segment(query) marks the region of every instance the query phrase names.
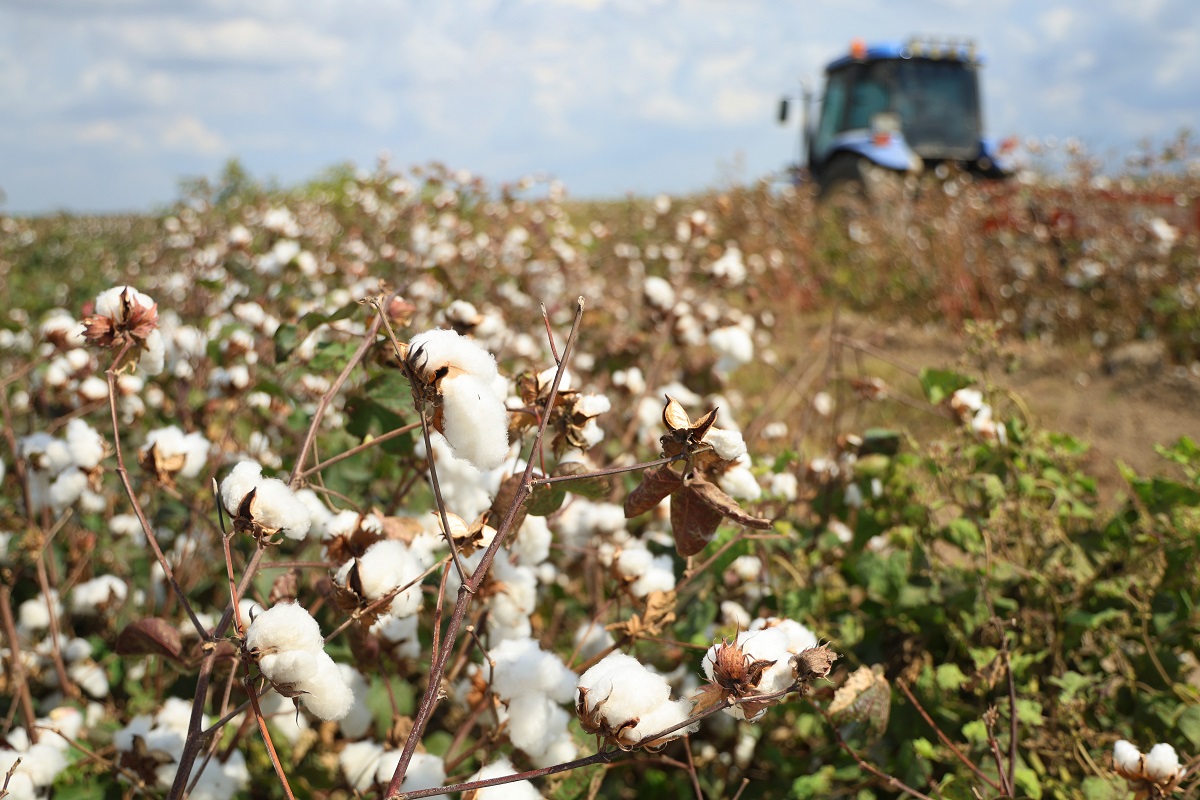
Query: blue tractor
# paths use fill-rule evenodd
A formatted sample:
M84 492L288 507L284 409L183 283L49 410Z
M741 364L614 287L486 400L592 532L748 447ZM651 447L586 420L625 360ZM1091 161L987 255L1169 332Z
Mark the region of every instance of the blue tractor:
M827 64L825 86L815 127L808 120L812 97L807 89L802 96L801 164L791 168L795 181L814 180L823 198L845 189L862 192L869 173L905 176L936 169L942 175L950 165L985 178L1002 178L1011 174L1000 147L983 136L979 83L981 60L973 43L960 40L937 40L914 37L904 42L868 46L860 40L853 41L849 53ZM780 105L780 123L787 121L788 100Z

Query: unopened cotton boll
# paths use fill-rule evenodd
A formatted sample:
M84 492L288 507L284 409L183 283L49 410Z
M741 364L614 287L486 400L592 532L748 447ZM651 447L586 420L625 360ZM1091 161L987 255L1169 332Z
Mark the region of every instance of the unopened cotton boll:
M444 435L456 455L470 462L481 470L489 470L500 466L508 455L508 416L503 401L496 396L487 382L470 374L444 378L441 383Z

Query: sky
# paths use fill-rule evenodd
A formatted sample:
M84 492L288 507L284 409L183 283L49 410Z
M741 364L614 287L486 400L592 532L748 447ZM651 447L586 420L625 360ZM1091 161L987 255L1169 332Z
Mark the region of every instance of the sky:
M819 87L824 63L847 52L851 39L901 40L915 33L973 37L987 59L982 78L986 133L995 136L1078 138L1090 152L1118 161L1144 140L1163 142L1200 122L1200 2L1193 0L496 0L0 0L0 213L143 211L159 208L178 198L181 178L216 175L234 157L256 178L290 186L346 161L370 168L384 152L398 169L436 161L474 173L493 185L540 173L562 181L573 198L687 192L775 175L798 156L798 127L776 124L777 101L806 82Z

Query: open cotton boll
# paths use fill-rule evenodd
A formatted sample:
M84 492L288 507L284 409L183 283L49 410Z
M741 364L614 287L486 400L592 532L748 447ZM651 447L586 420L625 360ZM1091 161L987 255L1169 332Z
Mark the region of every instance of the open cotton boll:
M401 793L414 792L439 786L445 782L446 776L443 759L431 753L418 751L413 753L400 789ZM386 786L394 774L401 755L401 750L385 750L380 760L376 774L376 782ZM435 795L428 800L444 800L447 795Z
M259 658L259 670L271 683L280 686L296 685L312 679L315 675L319 664L318 656L321 651L305 650L288 650L283 652L269 653Z
M546 695L537 693L526 693L508 702L508 734L513 746L527 754L538 767L551 765L558 762L542 763L549 752L567 732L571 716L567 711ZM575 757L574 751L567 759Z
M69 423L66 430L65 438L73 460L76 466L88 470L96 468L104 456L106 447L103 437L84 420L76 418Z
M261 653L284 652L295 650L312 651L323 651L324 642L319 625L306 609L296 603L279 603L254 618L247 629L245 644L247 650Z
M543 650L535 639L528 638L506 640L488 652L488 660L482 665L483 675L490 678L492 689L500 698L507 701L531 693L547 696L559 703L570 702L573 698L576 676L562 661L557 654Z
M708 337L708 343L718 355L718 360L714 368L717 373L727 374L739 367L752 361L754 354L754 345L749 332L741 326L733 325L713 330Z
M282 530L287 537L296 540L305 539L311 524L311 517L307 506L296 498L289 486L281 480L270 478L260 481L252 506L253 519L267 528Z
M484 788L475 791L474 800L542 800L542 796L528 779ZM467 779L468 782L478 781L507 776L517 774L509 758L502 756Z
M420 563L404 543L396 540L382 540L370 546L358 560L358 576L363 594L369 600L377 600L395 589L419 578L423 570ZM422 600L421 589L419 583L397 594L390 606L390 613L399 617L411 615L420 608ZM339 572L339 582L344 583L343 570L348 574L348 569L344 567Z
M348 783L358 792L365 792L374 784L380 761L384 752L383 747L371 740L348 743L338 756L339 765Z
M313 677L296 687L302 692L299 696L305 707L318 718L326 721L339 720L348 714L354 702L354 693L345 681L338 664L323 651L318 654L318 667Z
M116 286L100 292L95 299L94 314L107 317L115 321L124 319L126 315L125 303L132 307L139 306L148 309L153 308L156 304L150 296L130 286Z
M669 554L661 554L654 557L648 565L644 573L637 578L629 587L631 593L636 597L646 597L652 592L659 591L666 592L675 589L676 581L674 570L674 562Z
M1136 773L1139 769L1140 760L1142 755L1139 749L1128 740L1118 740L1113 746L1113 756L1114 766L1119 770L1129 773Z
M128 588L124 581L114 575L108 574L78 584L72 589L71 598L72 612L82 616L95 616L104 609L123 602L127 596Z
M441 384L444 435L456 455L470 462L481 470L489 470L500 466L508 455L508 416L503 401L494 394L487 382L469 374L444 378Z
M61 472L50 486L48 492L48 499L51 506L59 512L74 504L81 497L88 486L88 475L80 469L68 469Z
M693 706L691 701L682 698L677 700L668 700L661 703L648 712L641 715L636 726L631 729L628 734L629 738L638 741L671 728L686 721L691 714ZM669 735L673 737L697 731L700 727L698 722L673 732Z
M704 435L703 442L710 444L717 455L721 458L728 461L736 460L747 453L747 449L742 432L712 427Z
M419 350L422 354L416 366L428 375L444 366L474 376L488 383L497 375L496 359L475 341L449 329L433 329L415 336L409 343L409 358L417 358L413 354Z
M227 512L232 515L236 515L244 497L257 487L262 478L262 466L254 461L243 461L238 463L220 484L220 493L222 502Z
M641 717L669 699L670 687L664 677L651 672L635 658L619 652L613 652L583 673L577 681L577 689L586 690L585 702L588 712L594 712L599 705L601 715L614 729L628 720Z
M772 629L780 631L786 636L786 648L788 652L794 654L815 647L819 644L817 637L814 633L802 624L790 619L784 618L770 617L772 618L760 618L753 621L749 627L749 631Z
M1154 745L1146 755L1144 768L1147 777L1156 782L1163 782L1176 777L1180 770L1180 764L1178 756L1172 745L1163 743Z
M363 674L349 664L338 663L338 669L343 680L353 695L353 700L346 714L339 719L338 726L343 736L348 739L357 739L365 736L373 721L374 717L366 701L369 685Z
M600 622L584 622L577 629L574 638L574 642L580 658L584 661L588 661L610 647L615 644L615 640L607 629Z

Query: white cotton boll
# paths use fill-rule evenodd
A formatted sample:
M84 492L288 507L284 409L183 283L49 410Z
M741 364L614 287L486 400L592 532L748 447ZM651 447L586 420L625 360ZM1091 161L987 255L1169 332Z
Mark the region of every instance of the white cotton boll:
M32 745L19 754L21 761L18 771L23 774L28 776L34 787L43 789L51 786L56 778L67 766L67 760L65 755L58 747L40 742ZM4 776L0 776L1 783Z
M33 632L44 630L49 627L51 617L45 594L42 594L21 603L18 609L18 626L22 631ZM56 589L49 590L50 602L54 609L54 614L57 619L62 616L62 609Z
M71 608L73 613L83 616L94 616L104 609L124 602L127 596L128 588L125 582L116 576L111 574L100 576L77 585L71 591Z
M62 647L62 654L65 660L69 663L89 658L92 652L92 647L88 640L78 637L68 639Z
M250 773L246 765L244 755L239 751L235 751L223 762L210 763L198 779L194 788L187 796L193 800L230 800L243 795L250 782ZM198 760L195 770L199 770L203 760ZM169 772L174 768L169 766L159 770Z
M785 635L787 652L794 654L815 647L819 644L817 636L805 626L791 619L772 617L756 619L750 626L749 630L753 631L765 629L772 629L780 631Z
M534 693L527 693L508 702L508 734L513 746L527 754L537 766L550 766L542 762L548 751L565 733L571 717L566 710L545 695Z
M31 778L18 767L8 784L6 797L10 800L37 800L41 797L33 783ZM20 755L15 751L0 751L0 769L5 775Z
M614 564L615 568L626 578L637 578L645 574L652 564L654 557L640 540L634 540L617 554Z
M353 700L347 712L338 722L339 728L343 736L348 739L357 739L363 737L371 727L373 720L373 715L367 703L367 696L370 686L364 676L355 668L347 664L338 664L338 669L342 678L352 695Z
M322 651L302 650L287 650L287 651L268 653L259 657L259 670L273 684L280 686L296 685L311 680L316 674L319 664L318 657Z
M423 571L420 564L402 541L384 539L370 546L358 560L358 575L364 596L369 600L377 600L397 588L417 579ZM422 597L420 585L416 584L396 595L389 608L393 615L403 617L414 613L421 607ZM339 575L344 571L348 574L348 569L344 566ZM339 582L344 584L344 577L339 577Z
M674 571L674 562L669 554L661 554L654 557L644 574L638 577L629 587L632 594L636 597L644 597L655 591L667 592L674 590L676 583Z
M705 434L703 442L710 444L717 455L725 460L733 461L747 454L747 448L743 436L739 431L721 429L713 426Z
M151 297L129 286L116 286L102 292L95 298L94 313L98 315L108 317L115 321L122 321L126 317L123 303L127 303L131 306L140 306L147 309L153 308L156 304Z
M156 328L148 333L144 341L143 349L139 357L138 368L148 375L160 375L165 365L165 340L160 330Z
M509 546L511 550L517 558L519 563L532 566L541 563L549 557L552 535L545 517L538 517L527 515Z
M769 492L790 502L797 500L799 488L799 482L795 474L788 472L771 473L767 480Z
M491 676L492 689L501 699L508 700L530 693L548 696L556 702L563 703L572 701L576 680L574 673L566 667L557 654L542 650L537 641L529 638L506 640L487 653L494 666L486 662L482 666L484 677Z
M586 622L581 624L575 633L574 641L580 660L589 661L600 653L614 645L615 641L610 632L601 624L597 622Z
M307 534L311 524L310 512L305 504L298 500L288 485L279 479L265 478L257 486L257 491L252 506L252 512L254 520L267 528L282 530L287 537L296 540L303 540Z
M88 661L70 664L67 669L68 677L91 697L99 700L107 698L109 694L109 683L105 671L96 663Z
M442 758L431 753L418 751L413 753L400 788L401 793L418 791L441 786L446 780L444 762ZM380 760L375 777L376 782L385 786L389 784L399 762L401 754L401 750L385 750ZM448 795L434 795L428 800L444 800Z
M739 465L731 468L722 473L718 479L718 486L728 494L736 499L755 501L762 497L762 489L755 476L747 465Z
M720 608L722 624L735 626L738 630L744 630L750 625L752 618L750 614L744 606L737 602L732 600L725 600L720 603Z
M524 780L478 789L473 800L542 800L542 796L530 781ZM466 780L470 782L490 779L517 774L508 758L502 756L490 765L486 766Z
M414 358L414 354L419 350L424 354L416 363L426 374L430 374L442 366L450 366L478 378L485 383L490 382L497 374L495 358L472 339L462 336L455 331L446 329L433 329L415 336L409 343L409 357Z
M253 619L246 631L246 649L260 653L283 652L294 650L323 651L324 644L319 625L306 609L296 603L278 603Z
M220 484L220 493L223 505L230 515L236 515L239 507L246 495L257 487L262 478L262 466L254 461L242 461L236 465Z
M686 699L664 701L649 711L640 715L638 723L628 733L629 738L639 741L685 722L691 714L693 703ZM669 733L668 737L677 737L687 733L696 732L699 728L698 722Z
M1145 764L1145 773L1152 781L1161 782L1174 778L1180 771L1180 764L1178 756L1172 745L1163 743L1154 745L1146 755Z
M750 334L743 326L733 325L713 330L708 337L708 344L718 353L718 360L714 369L719 373L726 374L752 361L754 354L754 345Z
M730 564L730 568L739 579L745 582L751 582L759 580L762 575L762 561L758 556L750 555L744 555L738 557Z
M1113 747L1113 759L1115 767L1124 772L1132 774L1138 771L1142 755L1137 747L1127 740L1118 740Z
M583 673L577 681L577 689L586 691L584 698L586 711L593 714L599 705L601 717L616 729L620 724L649 712L669 699L670 688L665 678L650 671L635 658L619 652L613 652Z
M659 276L649 276L643 282L643 294L650 305L661 310L668 310L674 306L676 301L675 293L669 282Z
M382 746L372 741L361 741L348 743L338 756L338 762L347 781L357 792L366 792L374 783L379 764L384 752Z
M102 436L85 421L79 418L71 420L67 427L65 437L72 459L76 466L86 470L92 469L98 466L105 454L105 442Z
M78 469L68 469L61 473L50 486L48 492L48 499L51 506L59 512L74 504L88 487L88 478L86 473Z
M418 615L399 617L388 614L379 618L371 628L371 633L379 636L390 645L391 652L397 659L416 659L420 657L422 651L418 633Z
M469 374L444 378L441 383L443 406L444 435L457 456L467 460L483 471L493 469L502 464L508 455L508 416L503 401L496 397L486 382Z
M304 488L295 492L295 496L308 509L310 517L310 526L309 533L315 537L323 540L327 538L329 521L333 518L333 513L313 490L308 488ZM352 512L348 512L353 516L357 516Z
M304 682L298 688L302 693L300 698L304 706L319 719L328 721L341 719L349 713L354 703L354 693L346 682L338 664L323 652L318 655L318 668L313 678Z

